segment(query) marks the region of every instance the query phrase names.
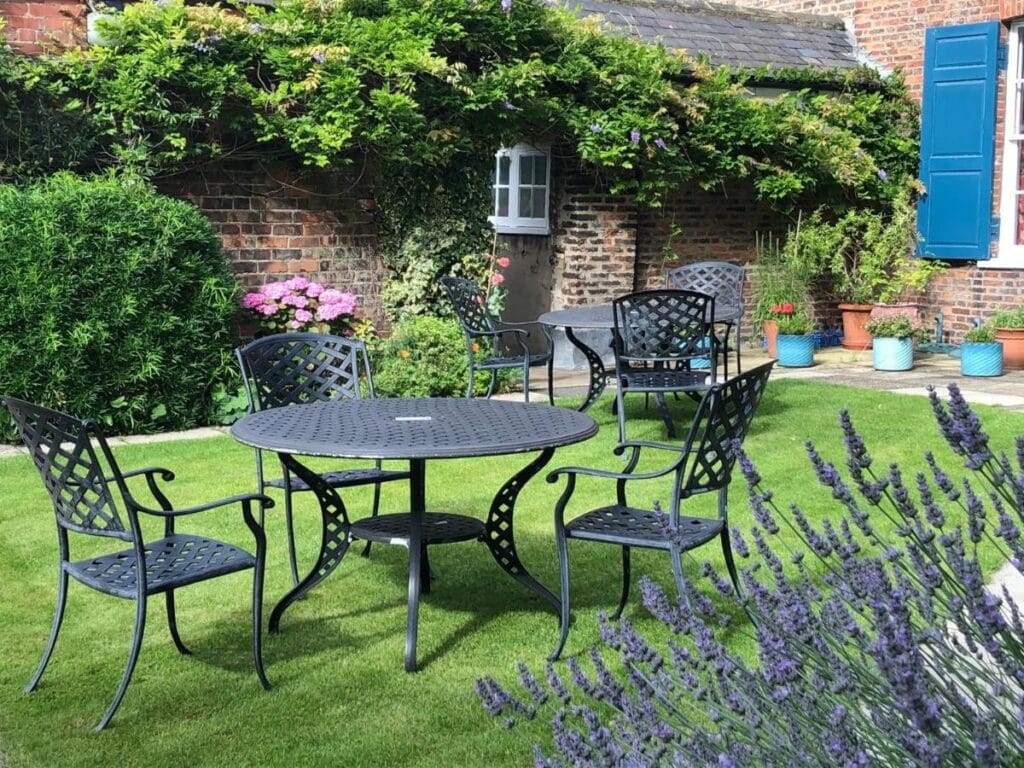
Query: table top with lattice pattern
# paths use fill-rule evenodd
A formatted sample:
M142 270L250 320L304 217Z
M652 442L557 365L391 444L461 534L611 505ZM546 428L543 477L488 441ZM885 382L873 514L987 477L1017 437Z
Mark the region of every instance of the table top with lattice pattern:
M247 415L231 427L230 433L239 442L258 448L282 453L349 458L414 459L467 457L510 454L556 447L582 441L596 434L598 426L590 416L577 411L544 405L480 399L430 398L381 398L311 403L267 410Z
M612 304L583 305L578 307L550 311L541 315L537 322L547 326L567 327L578 329L610 329L614 327L614 322ZM737 306L721 305L716 304L714 318L715 322L726 322L736 320L741 317L742 312Z

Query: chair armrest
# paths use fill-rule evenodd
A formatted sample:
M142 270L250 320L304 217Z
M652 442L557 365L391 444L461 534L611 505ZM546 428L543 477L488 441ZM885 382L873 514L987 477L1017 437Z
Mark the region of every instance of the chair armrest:
M231 505L236 503L249 504L255 501L259 502L264 509L272 508L275 502L267 495L249 493L236 495L231 497L220 499L202 504L178 509L154 509L145 507L135 502L133 504L137 511L160 517L180 517Z
M174 472L165 468L157 467L146 467L123 472L122 471L121 476L126 479L132 477L143 475L152 476L159 474L162 480L166 482L172 481L176 478ZM104 478L108 482L114 481L117 478L111 476Z
M626 441L617 445L612 451L617 455L621 455L628 449L639 450L643 448L648 448L671 451L679 454L683 453L682 447L670 444L651 441Z
M615 472L575 466L560 467L548 473L546 477L547 482L552 483L556 482L559 476L563 474L577 476L587 476L618 480L642 480L662 477L676 470L678 462L664 469L653 472L642 473L622 472Z

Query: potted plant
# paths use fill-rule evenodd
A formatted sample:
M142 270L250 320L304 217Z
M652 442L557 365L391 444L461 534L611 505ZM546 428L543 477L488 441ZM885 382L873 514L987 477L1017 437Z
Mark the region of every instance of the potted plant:
M792 252L779 248L779 241L771 237L758 236L755 242L755 260L751 273L753 307L751 317L755 333L762 333L767 341L768 356L777 357L776 341L778 333L777 321L778 309L783 305L795 303L801 305L809 305L809 277L807 265L799 261Z
M870 319L866 324L865 328L872 338L873 366L876 371L900 371L911 370L913 363L913 343L922 333L907 315L900 314Z
M843 316L844 348L860 350L870 348L873 341L865 326L871 317L887 314L907 314L911 321L919 320L919 307L907 301L925 289L935 273L945 268L941 263L919 257L914 253L918 238L912 201L918 187L916 182L908 179L906 193L894 198L889 212L867 208L852 208L836 220L826 220L823 208L816 211L798 231L799 241L794 247L817 272L828 275Z
M1003 344L996 339L996 332L992 327L984 326L970 330L965 334L961 348L961 374L965 376L998 376L1003 374Z
M807 367L813 365L813 355L814 349L813 338L810 334L811 326L810 319L804 311L795 309L794 304L788 303L778 307L778 311L774 318L778 328L777 347L777 362L783 367Z
M1011 309L1007 308L994 313L989 323L995 330L995 339L1003 343L1003 366L1008 369L1024 369L1024 305Z

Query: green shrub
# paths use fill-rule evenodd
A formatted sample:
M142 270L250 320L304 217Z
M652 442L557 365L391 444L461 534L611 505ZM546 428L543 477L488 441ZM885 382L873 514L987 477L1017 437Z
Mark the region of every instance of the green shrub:
M191 427L211 421L213 389L231 378L235 283L208 222L192 205L162 196L140 181L109 176L86 179L62 173L23 188L0 185L0 365L0 391L103 422L113 432L134 432Z
M1017 306L1019 307L1001 309L993 314L990 323L994 328L1020 329L1024 327L1024 306Z
M981 326L973 329L966 332L963 338L963 342L982 343L991 343L995 341L996 337L996 333L994 328L989 326Z
M396 325L389 339L373 341L371 351L374 387L378 395L388 397L464 396L468 382L467 357L463 333L455 321L427 316L410 317ZM489 374L477 374L475 394L485 394L489 380ZM502 389L511 376L507 371L499 372L498 391Z

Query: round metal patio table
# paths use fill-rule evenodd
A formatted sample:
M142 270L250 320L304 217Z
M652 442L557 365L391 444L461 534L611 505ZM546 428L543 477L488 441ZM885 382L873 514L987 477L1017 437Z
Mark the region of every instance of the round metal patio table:
M603 392L613 372L606 368L600 354L576 336L573 330L580 329L605 329L610 330L614 328L613 305L608 303L596 305L585 305L573 308L549 311L540 316L536 322L546 326L564 328L566 338L580 350L587 360L589 371L589 379L588 392L578 410L585 412ZM734 306L715 304L714 323L733 321L741 318L742 310Z
M405 669L415 671L418 616L421 582L426 577L423 592L430 591L425 552L427 544L474 539L482 540L502 569L560 610L560 600L529 573L518 557L514 537L514 506L521 488L550 461L556 447L583 441L597 433L597 423L585 413L550 406L493 400L441 398L404 398L396 399L360 399L313 403L250 413L230 428L231 435L242 444L278 453L289 470L309 484L320 503L323 526L319 558L310 573L280 601L271 614L270 629L275 632L285 609L331 573L344 557L352 537L386 540L391 533L409 547L409 576ZM348 458L409 460L410 471L410 513L398 515L382 515L349 523L341 497L316 474L296 460L296 455ZM426 513L425 466L428 459L465 458L532 452L542 452L501 486L494 498L485 521L463 515Z

